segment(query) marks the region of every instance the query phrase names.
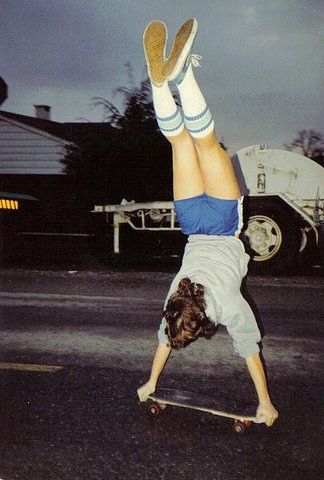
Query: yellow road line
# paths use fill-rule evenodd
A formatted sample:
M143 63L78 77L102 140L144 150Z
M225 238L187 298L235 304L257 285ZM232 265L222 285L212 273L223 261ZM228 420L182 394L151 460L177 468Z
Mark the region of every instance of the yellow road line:
M41 365L33 364L7 363L1 363L0 361L0 369L5 370L31 371L38 372L55 372L60 370L63 369L63 367L61 366Z

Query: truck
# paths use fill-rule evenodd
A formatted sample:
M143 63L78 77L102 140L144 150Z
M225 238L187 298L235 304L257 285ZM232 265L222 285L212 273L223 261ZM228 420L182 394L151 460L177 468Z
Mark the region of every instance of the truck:
M311 159L297 153L281 149L269 149L267 145L252 145L238 151L232 158L233 164L244 200L243 205L244 224L241 234L241 238L251 258L250 263L255 271L260 272L268 270L281 271L290 267L307 247L319 249L321 228L324 223L324 168ZM120 226L126 223L130 228L140 231L178 232L180 229L172 201L159 201L138 203L123 201L118 205L95 205L93 212L107 215L106 219L113 227L113 252L120 255Z

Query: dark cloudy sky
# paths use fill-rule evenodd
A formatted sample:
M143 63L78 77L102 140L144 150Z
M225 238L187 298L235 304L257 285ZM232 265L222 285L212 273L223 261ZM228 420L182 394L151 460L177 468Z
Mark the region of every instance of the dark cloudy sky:
M144 76L144 58L142 48L142 31L151 19L163 19L168 26L170 41L183 21L193 16L198 19L199 29L194 51L203 56L202 67L197 70L197 77L215 117L218 132L232 151L256 143L268 143L270 147L279 148L294 138L298 130L311 128L323 132L323 19L324 9L323 0L99 0L0 0L0 74L10 86L9 99L3 104L2 109L28 115L34 115L33 105L39 103L52 105L52 119L58 121L76 121L83 118L98 122L103 118L100 109L91 109L91 97L100 96L113 100L113 88L129 85L125 64L130 62L134 70L134 79L137 84Z

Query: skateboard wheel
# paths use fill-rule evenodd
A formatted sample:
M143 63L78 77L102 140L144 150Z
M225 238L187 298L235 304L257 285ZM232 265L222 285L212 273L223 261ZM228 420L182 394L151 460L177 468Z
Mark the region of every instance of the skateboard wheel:
M243 422L239 420L236 420L233 425L233 429L235 433L239 434L243 434L246 428L246 424Z
M158 403L153 403L149 406L149 410L150 414L154 417L157 417L162 411L162 409Z

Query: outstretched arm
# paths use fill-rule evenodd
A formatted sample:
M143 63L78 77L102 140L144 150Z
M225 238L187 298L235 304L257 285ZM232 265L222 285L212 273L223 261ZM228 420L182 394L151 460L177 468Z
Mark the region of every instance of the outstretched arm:
M150 378L148 382L137 390L137 393L140 401L143 402L147 400L147 397L155 391L158 380L163 370L171 351L171 347L164 343L159 343L153 361Z
M254 355L246 358L247 367L254 383L257 393L259 401L259 406L257 410L257 418L265 417L266 423L267 426L271 426L278 417L278 413L272 404L270 398L267 386L266 376L264 370L259 354Z

